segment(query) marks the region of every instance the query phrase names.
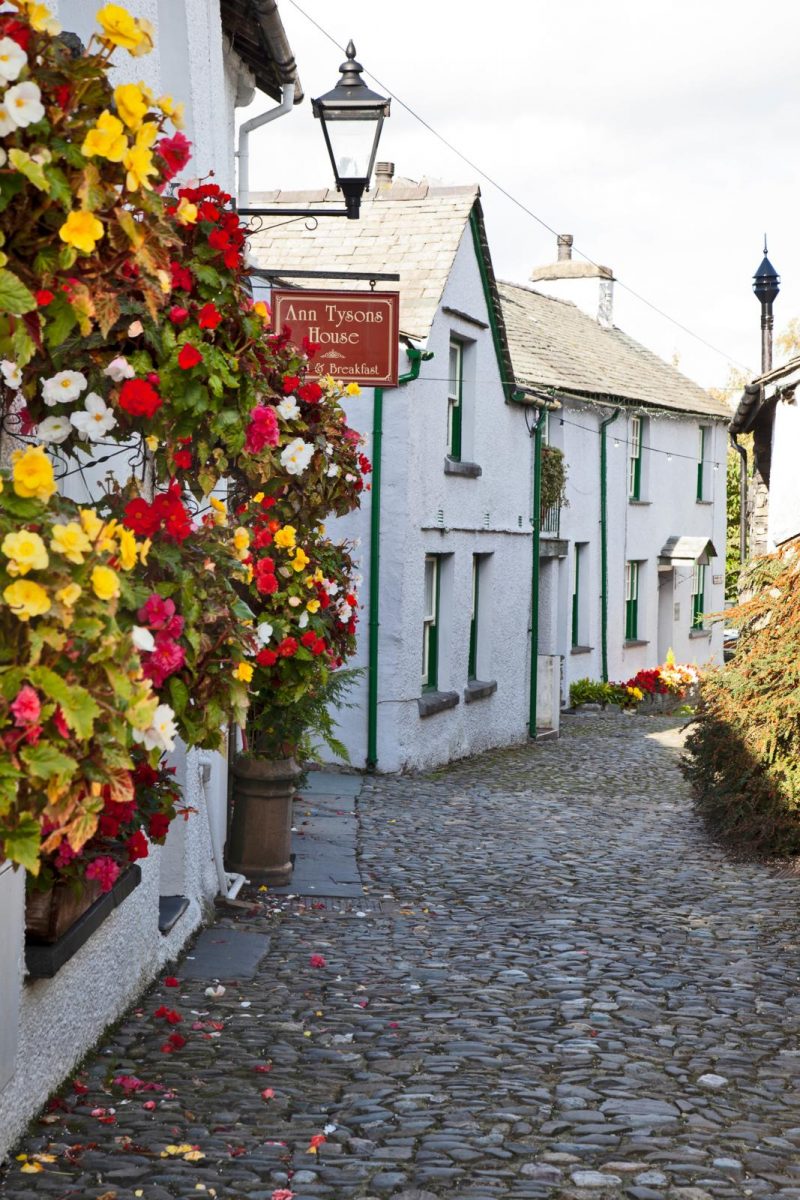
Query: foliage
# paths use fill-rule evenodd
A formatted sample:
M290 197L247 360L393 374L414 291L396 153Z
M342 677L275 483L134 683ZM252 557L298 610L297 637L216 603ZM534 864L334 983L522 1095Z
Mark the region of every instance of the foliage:
M743 582L751 598L725 614L740 630L736 653L730 664L703 677L696 723L687 742L686 774L693 784L700 812L714 829L729 838L764 853L794 854L800 851L800 673L800 587L800 540L794 539L775 554L752 561Z
M569 694L571 706L575 706L583 704L599 704L603 706L613 701L613 685L605 682L592 680L587 677L571 682Z
M0 590L4 602L0 607L0 737L5 752L0 767L0 847L3 857L24 865L33 875L39 871L39 854L55 851L64 841L77 853L96 830L105 792L113 803L126 804L132 799L133 749L140 740L155 762L172 740L154 729L158 702L142 672L139 656L119 617L120 595L127 575L144 551L131 535L121 535L89 508L81 509L55 494L52 468L40 449L17 453L11 475L0 473Z
M565 504L567 471L563 452L558 448L549 444L541 446L541 482L540 486L541 506L543 510Z
M617 704L624 708L635 708L648 697L671 694L681 698L697 683L699 676L697 668L693 665L675 663L674 653L670 649L664 664L651 669L643 669L625 683L603 682L586 678L575 681L570 686L570 704L575 705L589 703L601 704L604 708L607 704Z

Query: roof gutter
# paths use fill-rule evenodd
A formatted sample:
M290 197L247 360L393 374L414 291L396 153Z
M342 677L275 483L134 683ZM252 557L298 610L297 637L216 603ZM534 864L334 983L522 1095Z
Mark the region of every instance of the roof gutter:
M295 59L280 16L276 0L249 0L250 7L261 30L279 74L282 85L292 84L294 88L294 103L299 103L303 98L303 91L298 74Z
M246 208L249 203L249 136L252 131L291 112L295 101L295 83L284 83L282 87L282 97L280 103L271 109L243 123L239 128L237 157L238 161L238 208Z

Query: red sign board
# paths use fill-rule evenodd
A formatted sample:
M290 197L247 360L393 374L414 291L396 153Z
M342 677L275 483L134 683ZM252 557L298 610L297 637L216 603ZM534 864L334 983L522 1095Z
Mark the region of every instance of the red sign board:
M279 332L288 326L292 342L300 346L304 337L320 347L312 362L312 369L319 375L330 375L337 379L369 386L397 386L399 350L399 292L366 292L283 290L274 289L271 296L273 329Z

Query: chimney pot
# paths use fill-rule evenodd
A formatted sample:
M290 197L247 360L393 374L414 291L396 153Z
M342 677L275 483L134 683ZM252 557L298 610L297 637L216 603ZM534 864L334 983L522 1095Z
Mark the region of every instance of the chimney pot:
M558 262L571 260L572 256L573 235L569 234L562 234L557 236Z
M375 174L376 184L379 186L391 185L395 170L395 166L394 162L387 161L377 162L375 169Z

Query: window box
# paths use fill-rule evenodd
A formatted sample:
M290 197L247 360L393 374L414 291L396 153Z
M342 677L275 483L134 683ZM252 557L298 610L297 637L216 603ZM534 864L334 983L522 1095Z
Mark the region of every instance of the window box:
M26 929L26 964L29 978L51 978L81 948L112 913L135 889L141 881L141 869L137 864L133 864L119 876L111 891L90 900L85 910L79 913L73 909L72 922L66 927L53 916L47 900L49 893L41 893L42 903L31 906L29 897L28 905L31 917L26 916L26 928L29 920L33 920L33 929ZM51 931L58 930L56 940L42 941L42 929L47 937ZM52 903L57 907L69 904L66 896L60 899L53 897ZM67 887L66 894L71 898L72 894Z

